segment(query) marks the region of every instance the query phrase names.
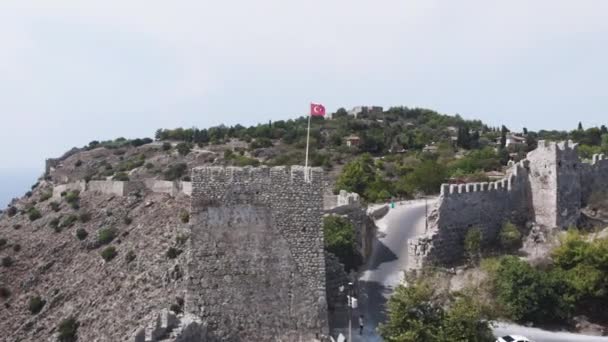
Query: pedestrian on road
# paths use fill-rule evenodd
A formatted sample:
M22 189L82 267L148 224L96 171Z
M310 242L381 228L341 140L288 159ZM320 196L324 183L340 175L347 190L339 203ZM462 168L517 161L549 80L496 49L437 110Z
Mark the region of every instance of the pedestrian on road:
M364 316L362 315L360 315L359 319L360 335L362 335L364 326Z

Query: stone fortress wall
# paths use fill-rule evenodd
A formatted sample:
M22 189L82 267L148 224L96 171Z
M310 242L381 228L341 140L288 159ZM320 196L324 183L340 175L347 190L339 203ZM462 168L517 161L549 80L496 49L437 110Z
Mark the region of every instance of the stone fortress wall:
M429 215L429 227L427 232L416 239L409 241L410 268L419 268L426 262L448 265L460 261L464 254L464 240L469 228L476 227L482 230L484 245L496 240L503 224L508 221L521 226L532 221L539 225L551 228L556 227L564 228L576 223L580 216L580 210L587 202L592 193L598 191L608 191L608 161L603 154L594 156L592 164L582 163L576 150L576 144L569 142L554 143L539 141L537 149L528 153L527 158L512 166L504 179L492 183L443 184L438 202Z
M176 182L151 179L147 179L143 181L114 181L110 180L96 181L96 180L87 182L81 181L57 185L53 186L53 194L52 196L54 200L60 199L63 192L77 190L81 192L88 191L96 192L104 194L120 196L126 196L131 192L140 189L146 189L155 193L164 193L173 196L180 194L191 196L192 192L192 182L174 181Z
M192 183L191 232L187 271L186 312L202 317L214 338L208 341L311 341L328 332L325 273L325 262L322 225L323 195L323 171L319 168L307 168L294 166L268 168L204 167L192 169Z

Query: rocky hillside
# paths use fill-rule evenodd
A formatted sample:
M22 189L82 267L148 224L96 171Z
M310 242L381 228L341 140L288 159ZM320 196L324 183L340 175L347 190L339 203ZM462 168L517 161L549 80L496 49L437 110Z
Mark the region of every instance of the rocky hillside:
M182 304L183 293L177 292L184 273L179 265L188 236L186 225L188 220L189 198L181 196L174 198L168 195L139 191L120 197L89 192L68 192L59 200L49 198L52 182L42 180L28 196L13 202L12 209L7 210L0 220L0 294L3 307L0 311L0 335L3 341L54 341L53 336L68 336L61 341L72 341L68 338L76 326L79 341L121 341L139 327L148 315L161 309ZM83 160L83 164L95 161L95 151L73 156ZM66 164L72 166L73 159L68 159ZM53 173L52 179L59 176Z

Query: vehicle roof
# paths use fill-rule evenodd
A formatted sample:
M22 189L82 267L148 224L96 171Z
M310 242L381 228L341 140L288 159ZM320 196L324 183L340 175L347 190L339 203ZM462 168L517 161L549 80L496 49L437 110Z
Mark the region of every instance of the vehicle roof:
M511 336L517 340L530 340L526 337L521 335L509 335Z

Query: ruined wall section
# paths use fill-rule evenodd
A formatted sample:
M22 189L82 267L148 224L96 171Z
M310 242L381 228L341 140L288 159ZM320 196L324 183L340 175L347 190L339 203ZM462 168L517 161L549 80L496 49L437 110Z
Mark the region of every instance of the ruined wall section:
M417 268L428 261L440 264L453 264L460 261L464 255L464 240L468 230L474 227L481 229L483 238L482 244L488 244L495 241L503 224L508 221L518 224L523 224L531 218L532 214L528 204L531 196L528 178L528 162L524 160L512 167L509 171L507 177L499 181L489 183L443 184L441 188L441 194L435 208L431 210L429 217L429 232L415 240L409 241L410 268Z
M190 249L188 257L188 286L186 300L186 311L201 317L217 337L223 341L311 341L319 334L327 333L327 311L322 223L323 189L323 171L318 168L307 168L295 167L252 168L212 167L195 168L192 172L192 204Z
M592 164L582 164L583 167L581 171L581 206L583 207L587 205L591 197L595 193L608 193L608 156L601 154L593 155Z
M555 227L557 224L557 172L557 145L546 142L542 140L538 142L538 148L528 153L527 158L529 161L529 169L531 192L532 193L531 204L534 209L534 219L540 225L548 227Z
M581 186L581 174L582 164L580 160L576 148L578 146L571 141L567 141L556 144L556 162L557 186L555 189L557 196L557 210L556 227L566 228L572 225L575 225L580 216L582 187Z

